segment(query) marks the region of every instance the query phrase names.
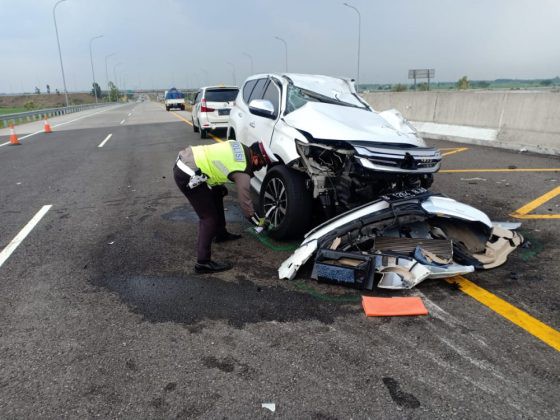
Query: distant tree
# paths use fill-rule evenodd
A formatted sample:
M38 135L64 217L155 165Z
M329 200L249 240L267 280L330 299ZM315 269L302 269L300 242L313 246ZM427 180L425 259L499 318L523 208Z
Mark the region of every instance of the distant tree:
M398 83L400 84L397 84L393 85L391 90L394 92L400 92L407 91L408 89L406 85L402 84Z
M35 103L33 101L29 101L24 104L24 108L29 111L35 109L36 107Z
M56 95L60 95L60 93L59 89L55 89L55 91Z
M553 81L549 79L545 80L541 80L540 82L540 85L543 86L548 87L546 86L551 86Z
M47 94L48 94L52 93L50 91L50 86L48 83L46 86L46 90Z
M419 83L417 86L417 90L420 91L427 91L429 90L429 86L427 82L422 82L424 83Z
M35 87L35 94L40 94L41 93L39 88L37 87Z
M457 85L457 89L462 90L470 89L469 88L469 81L467 77L468 76L463 76L462 78L458 80Z
M93 96L97 96L97 98L101 98L101 88L97 82L96 82L92 84L92 89L90 93Z
M113 82L109 82L109 101L112 102L116 102L118 99L120 94L118 89L114 83Z

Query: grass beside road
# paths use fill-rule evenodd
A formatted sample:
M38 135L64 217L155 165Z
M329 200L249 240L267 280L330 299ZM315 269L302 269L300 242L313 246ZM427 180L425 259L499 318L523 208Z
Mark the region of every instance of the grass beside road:
M0 107L0 115L10 114L15 113L19 113L27 111L27 109L23 107Z

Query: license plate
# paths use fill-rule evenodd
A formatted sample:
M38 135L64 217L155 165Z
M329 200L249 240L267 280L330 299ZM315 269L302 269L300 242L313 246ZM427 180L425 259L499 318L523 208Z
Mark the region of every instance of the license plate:
M218 115L229 115L230 113L230 109L222 109L218 110Z

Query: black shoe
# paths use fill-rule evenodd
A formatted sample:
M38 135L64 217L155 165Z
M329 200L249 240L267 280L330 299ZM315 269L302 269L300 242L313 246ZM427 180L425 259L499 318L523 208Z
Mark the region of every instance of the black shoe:
M223 233L225 234L221 234L215 237L214 242L216 243L220 243L237 240L241 238L243 236L241 235L235 234L228 232Z
M203 263L196 263L194 269L195 273L200 274L211 273L215 273L230 270L233 266L230 262L224 262L210 261Z

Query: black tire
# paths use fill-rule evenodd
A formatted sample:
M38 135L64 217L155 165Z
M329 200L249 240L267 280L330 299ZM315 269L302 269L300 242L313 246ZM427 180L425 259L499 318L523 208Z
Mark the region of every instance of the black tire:
M185 111L185 107L183 104L181 107L181 110Z
M201 139L205 139L208 138L207 131L206 129L200 128L200 137Z
M199 131L199 127L194 124L194 119L191 119L192 123L193 131L196 133L200 132Z
M269 212L268 217L273 226L269 232L270 236L276 239L286 239L302 236L308 229L311 223L312 213L312 193L306 189L306 177L302 174L286 167L282 165L278 165L271 168L265 177L261 187L259 205L261 215L265 215Z
M166 106L166 111L168 111L169 113L170 109L170 108Z
M226 139L231 140L236 140L235 131L232 129L228 131L228 138Z

